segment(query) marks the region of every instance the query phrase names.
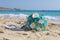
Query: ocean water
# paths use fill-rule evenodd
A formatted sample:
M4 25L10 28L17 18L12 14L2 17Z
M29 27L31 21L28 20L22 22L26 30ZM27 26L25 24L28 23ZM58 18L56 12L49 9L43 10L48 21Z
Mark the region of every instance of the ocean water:
M29 15L33 13L38 13L42 15L44 15L45 18L49 20L54 21L60 22L60 10L0 10L0 16L10 17L21 18L22 18Z

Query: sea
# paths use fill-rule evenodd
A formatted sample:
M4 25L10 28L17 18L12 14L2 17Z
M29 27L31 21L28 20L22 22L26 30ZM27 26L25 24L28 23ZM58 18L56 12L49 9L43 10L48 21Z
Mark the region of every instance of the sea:
M11 17L20 18L24 18L22 17L27 16L33 13L39 13L39 15L43 15L46 19L57 22L60 22L60 10L0 10L0 16Z

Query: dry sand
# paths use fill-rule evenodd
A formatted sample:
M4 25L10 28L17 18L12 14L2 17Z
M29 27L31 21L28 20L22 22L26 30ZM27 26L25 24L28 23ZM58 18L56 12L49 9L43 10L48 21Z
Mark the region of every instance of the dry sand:
M46 31L42 31L38 32L34 31L13 31L3 28L2 26L8 23L13 23L17 25L20 25L21 23L20 19L21 21L21 19L16 18L18 19L12 18L14 19L10 18L6 18L0 17L0 40L60 40L60 24L50 23L48 23L48 27L47 27ZM18 20L18 21L17 22L17 20ZM24 23L23 22L23 24L24 24Z

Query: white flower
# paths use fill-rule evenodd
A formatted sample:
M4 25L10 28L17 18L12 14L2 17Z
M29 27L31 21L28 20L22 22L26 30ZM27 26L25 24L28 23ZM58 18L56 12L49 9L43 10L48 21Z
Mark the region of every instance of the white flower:
M34 18L40 17L39 16L39 14L37 13L35 13L31 16Z
M32 28L36 27L35 26L35 23L33 23L29 26Z
M43 24L45 22L42 20L40 20L37 22Z

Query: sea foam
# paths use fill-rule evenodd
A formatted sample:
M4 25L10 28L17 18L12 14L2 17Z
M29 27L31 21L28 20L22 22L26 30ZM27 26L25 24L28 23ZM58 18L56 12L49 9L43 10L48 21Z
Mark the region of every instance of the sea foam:
M30 15L24 14L0 14L1 17L5 17L14 18L23 18L23 19L28 17ZM47 15L47 17L45 14L44 16L47 20L56 21L60 21L60 16L51 16Z

